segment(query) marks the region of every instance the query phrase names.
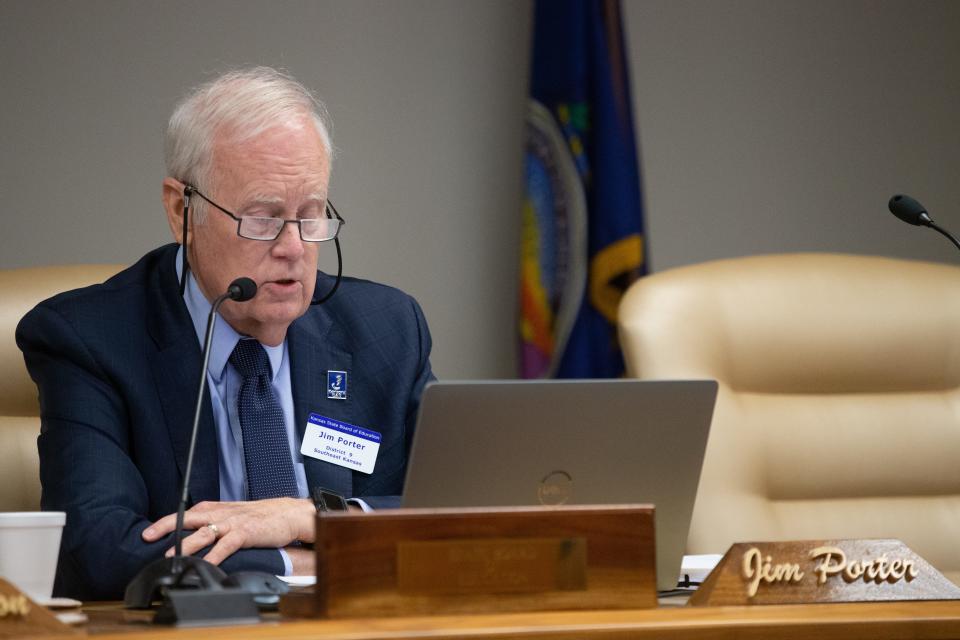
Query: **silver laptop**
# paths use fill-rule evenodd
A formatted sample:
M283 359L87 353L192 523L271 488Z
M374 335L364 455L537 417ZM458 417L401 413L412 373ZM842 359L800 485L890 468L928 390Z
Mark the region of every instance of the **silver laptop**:
M717 391L716 381L647 381L618 379L610 380L494 381L438 382L428 385L423 395L408 467L402 504L406 507L444 507L564 504L654 503L658 590L669 590L677 585Z

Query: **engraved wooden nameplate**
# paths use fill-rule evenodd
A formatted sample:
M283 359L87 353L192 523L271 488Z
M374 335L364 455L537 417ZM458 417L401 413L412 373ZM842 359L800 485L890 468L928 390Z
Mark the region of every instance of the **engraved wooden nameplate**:
M59 621L53 614L43 607L36 604L13 585L0 577L0 638L15 638L52 635L76 634L75 630Z
M353 617L559 610L656 607L656 591L653 506L647 505L609 505L601 506L523 507L444 509L403 509L364 513L332 512L317 516L317 584L312 595L296 594L281 601L281 613L301 617Z
M734 544L689 601L689 605L751 605L960 599L960 589L899 540L830 540L748 543Z

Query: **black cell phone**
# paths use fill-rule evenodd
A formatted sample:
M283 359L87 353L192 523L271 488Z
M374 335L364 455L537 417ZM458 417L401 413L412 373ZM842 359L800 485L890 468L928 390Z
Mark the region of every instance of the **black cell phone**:
M316 486L311 489L311 496L318 512L337 511L348 511L348 506L344 497L337 493L319 486Z

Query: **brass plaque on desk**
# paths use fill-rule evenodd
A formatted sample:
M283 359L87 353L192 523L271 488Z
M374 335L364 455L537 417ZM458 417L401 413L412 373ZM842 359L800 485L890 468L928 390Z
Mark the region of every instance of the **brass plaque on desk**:
M312 595L288 597L280 604L283 614L302 617L362 617L554 610L617 609L656 607L653 507L648 505L606 505L600 506L516 507L448 509L396 509L370 513L330 512L318 516L315 547L317 556L317 584Z
M830 540L746 543L734 544L689 601L689 605L733 605L796 604L960 599L960 589L899 540Z
M458 540L399 542L398 547L398 589L402 594L480 594L490 592L531 592L585 590L587 585L586 538L470 538Z

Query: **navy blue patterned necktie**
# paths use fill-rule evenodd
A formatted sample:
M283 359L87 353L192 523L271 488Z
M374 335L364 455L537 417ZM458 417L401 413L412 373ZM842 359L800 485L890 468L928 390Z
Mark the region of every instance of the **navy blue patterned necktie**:
M238 412L242 435L247 481L247 495L249 500L282 497L296 497L298 492L282 410L271 385L271 368L267 353L258 341L251 339L240 339L229 359L243 379L238 396Z

